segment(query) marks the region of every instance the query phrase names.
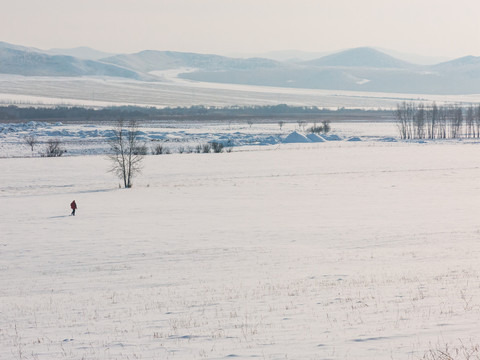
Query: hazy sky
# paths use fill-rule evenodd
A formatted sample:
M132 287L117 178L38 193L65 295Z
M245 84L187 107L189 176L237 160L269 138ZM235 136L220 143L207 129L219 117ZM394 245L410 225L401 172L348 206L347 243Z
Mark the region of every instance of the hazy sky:
M41 48L88 46L110 52L134 52L146 49L186 51L223 54L242 53L260 53L275 50L292 49L315 52L321 52L363 46L373 46L424 55L455 57L470 55L480 56L480 1L474 0L233 0L0 0L0 41Z

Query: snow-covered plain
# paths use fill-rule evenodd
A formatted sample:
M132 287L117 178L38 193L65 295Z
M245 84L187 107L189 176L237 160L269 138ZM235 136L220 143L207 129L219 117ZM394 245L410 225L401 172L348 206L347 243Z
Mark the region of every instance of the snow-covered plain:
M166 107L201 105L209 106L268 105L287 104L293 106L314 106L333 109L341 107L370 109L383 108L394 109L401 101L414 102L461 103L468 104L480 102L480 94L462 95L435 95L344 91L256 86L199 82L182 79L177 77L179 70L162 72L163 81L148 82L104 77L38 77L0 74L0 104L24 106L99 106L128 105Z
M386 142L373 137L395 136L393 124L334 124L334 130L343 139L357 135L362 141L328 141L320 143L266 145L253 147L236 147L232 153L147 156L132 189L118 189L119 181L107 172L110 163L102 156L74 156L58 158L0 158L0 359L215 359L238 358L292 359L421 359L428 350L479 344L480 298L480 228L477 215L480 211L480 143L450 141L426 143ZM1 140L16 151L22 146L16 132L8 132ZM75 198L79 208L75 217L70 216L69 203ZM243 126L243 133L260 131L259 125ZM269 125L263 125L263 134L280 130ZM218 127L195 131L215 133Z

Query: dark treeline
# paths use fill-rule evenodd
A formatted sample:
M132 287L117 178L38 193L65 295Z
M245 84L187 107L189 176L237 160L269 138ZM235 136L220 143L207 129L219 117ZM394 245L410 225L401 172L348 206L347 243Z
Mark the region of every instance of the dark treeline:
M390 113L386 110L372 110L346 109L342 108L335 110L315 107L291 106L281 104L269 106L247 106L213 107L200 106L165 108L130 106L110 107L97 109L82 107L54 107L50 108L38 107L0 106L0 120L28 121L33 120L100 120L132 119L147 120L206 118L214 119L258 117L291 117L298 116L309 117L322 116L362 118L383 116Z
M429 105L403 102L405 103L398 104L395 113L395 117L398 127L401 139L442 139L466 137L475 138L480 138L480 105L464 107L457 105L442 105L438 106L434 103Z

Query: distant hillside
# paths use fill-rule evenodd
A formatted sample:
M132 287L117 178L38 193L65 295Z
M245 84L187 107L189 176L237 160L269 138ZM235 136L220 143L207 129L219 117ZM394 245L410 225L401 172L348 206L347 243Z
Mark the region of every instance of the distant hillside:
M113 65L90 60L82 60L71 56L55 55L54 56L39 52L28 50L15 49L8 47L0 47L0 73L7 74L14 74L28 76L107 76L120 77L134 79L143 79L147 77L132 70Z
M252 54L238 53L235 57L245 58L246 57L252 58L252 57L269 59L281 62L300 62L312 60L316 59L331 53L327 52L311 52L295 50L281 50L279 51L268 51L270 52Z
M259 70L243 71L233 70L220 72L216 71L200 71L179 75L184 78L199 81L285 87L356 91L421 94L469 94L480 93L480 58L470 56L435 65L422 66L402 61L376 50L368 48L357 48L322 57L318 59L297 64L289 64L282 67Z
M88 47L77 47L75 48L66 48L68 49L56 48L47 50L46 53L53 55L65 55L87 60L99 60L106 57L113 56L114 54L96 50Z
M401 52L389 49L381 48L374 48L377 50L393 57L399 60L418 65L432 65L451 60L451 58L442 56L426 55L420 55L418 54Z
M462 71L476 69L480 69L480 57L470 56L467 56L445 62L432 66L431 69L437 71Z
M182 78L198 81L266 86L336 90L416 94L480 94L480 82L478 76L478 68L463 72L459 70L447 73L432 71L416 71L405 69L385 69L321 67L290 67L287 72L283 69L268 69L261 71L239 71L207 72L203 71L181 74Z
M222 56L180 52L146 50L135 54L119 55L102 59L103 62L109 63L136 70L137 71L146 73L157 70L175 69L185 67L197 68L209 71L219 71L235 69L239 69L248 70L262 68L272 68L278 66L278 62L272 60L256 58L248 59L231 58Z
M12 44L0 41L0 49L10 49L22 51L35 52L43 52L42 50L31 47L27 47L19 45Z
M397 59L391 56L374 49L365 47L348 50L322 57L321 58L305 62L306 65L323 66L348 67L359 67L378 68L382 69L387 68L397 68L402 69L415 67L414 65Z

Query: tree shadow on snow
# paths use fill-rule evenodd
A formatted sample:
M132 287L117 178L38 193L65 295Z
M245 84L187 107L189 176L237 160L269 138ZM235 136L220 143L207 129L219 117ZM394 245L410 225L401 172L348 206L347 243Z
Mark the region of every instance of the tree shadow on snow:
M113 188L103 189L84 190L82 190L74 192L78 194L89 193L93 193L106 192L115 191L119 189L116 187Z

